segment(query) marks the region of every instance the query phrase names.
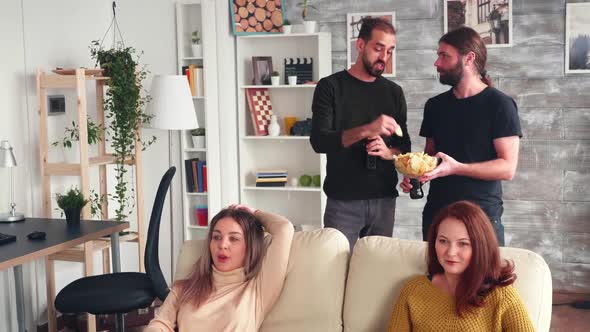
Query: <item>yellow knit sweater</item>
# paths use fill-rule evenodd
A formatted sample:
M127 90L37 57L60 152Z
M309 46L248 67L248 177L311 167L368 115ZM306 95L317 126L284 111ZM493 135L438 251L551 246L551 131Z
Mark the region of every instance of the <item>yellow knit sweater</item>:
M388 332L421 331L444 331L479 332L483 331L490 332L508 332L512 331L525 332L535 332L525 307L516 289L512 286L498 287L488 294L483 307L475 308L467 313L461 318L455 314L455 299L432 284L428 277L422 275L410 279L401 292L390 319L388 327Z

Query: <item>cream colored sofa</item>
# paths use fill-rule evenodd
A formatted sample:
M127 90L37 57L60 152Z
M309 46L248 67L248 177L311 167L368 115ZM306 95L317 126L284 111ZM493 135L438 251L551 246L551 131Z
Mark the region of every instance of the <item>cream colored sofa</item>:
M334 228L295 233L291 251L287 279L280 298L262 326L261 332L293 332L297 331L340 332L385 331L392 307L407 279L414 275L426 273L425 255L426 243L382 237L366 237L358 241L349 260L349 246L346 238ZM524 301L536 330L540 332L549 331L551 315L552 295L552 283L549 268L540 256L530 251L516 248L501 248L502 257L514 260L518 277L515 285ZM201 253L202 241L187 241L181 250L174 279L185 277Z

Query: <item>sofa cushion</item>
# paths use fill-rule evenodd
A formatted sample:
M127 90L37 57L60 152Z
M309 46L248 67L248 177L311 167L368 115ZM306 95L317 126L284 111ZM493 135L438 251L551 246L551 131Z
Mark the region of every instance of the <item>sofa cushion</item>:
M402 288L410 277L426 273L426 242L405 240L383 237L373 236L360 239L354 248L350 263L344 303L344 331L385 331L394 304L397 299ZM501 248L502 257L513 261L516 266L517 279L515 286L525 303L534 326L537 331L549 331L551 312L551 299L552 289L550 272L547 265L540 256L528 250L515 248Z
M342 331L342 311L349 253L349 243L343 234L333 229L323 229L306 232L296 232L292 244L289 261L286 281L279 299L263 323L260 331L279 331L283 332L298 331L316 331L329 332ZM179 256L175 275L175 279L183 278L190 272L194 263L203 251L204 240L185 241Z

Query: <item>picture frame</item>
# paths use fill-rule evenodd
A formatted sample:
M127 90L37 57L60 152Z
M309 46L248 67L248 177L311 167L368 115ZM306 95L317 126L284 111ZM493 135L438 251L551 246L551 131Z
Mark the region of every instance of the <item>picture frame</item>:
M566 12L565 29L566 33L565 40L565 74L586 74L590 73L590 2L582 3L566 3Z
M357 13L348 13L347 16L346 26L347 34L347 68L350 68L356 61L358 54L356 47L356 42L358 38L358 34L360 30L362 18L369 17L381 17L387 20L395 27L396 21L395 11L390 11L388 12L379 12ZM381 76L388 77L396 77L396 49L394 49L392 55Z
M283 8L284 10L283 0L229 0L230 16L230 20L232 27L233 35L273 34L283 33Z
M66 110L65 96L63 95L49 95L47 96L48 104L47 102L48 108L48 115L52 116L53 115L58 115L65 114Z
M467 26L477 31L488 48L503 47L512 47L513 33L512 0L443 0L444 21L443 26L444 34L462 26Z
M272 58L271 56L252 56L253 78L253 85L271 85L271 75L273 71Z

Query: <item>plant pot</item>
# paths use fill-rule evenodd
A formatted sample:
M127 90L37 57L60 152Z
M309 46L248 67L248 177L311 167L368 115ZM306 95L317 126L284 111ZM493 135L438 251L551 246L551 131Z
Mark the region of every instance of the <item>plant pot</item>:
M202 57L202 45L200 44L192 44L192 53L193 57Z
M71 164L80 163L79 144L76 140L72 142L72 147L70 148L61 147L62 153L62 159L64 163Z
M283 33L286 34L290 34L292 31L292 26L290 25L283 25Z
M271 84L274 86L279 86L280 84L280 76L271 76Z
M288 76L288 81L289 85L293 85L291 86L297 85L297 76Z
M317 24L316 21L303 21L303 22L305 33L315 33Z
M71 208L67 209L63 209L66 217L66 221L68 226L76 226L80 224L81 214L81 208Z
M206 147L206 140L205 136L192 136L193 146L195 148L197 148L202 149Z

